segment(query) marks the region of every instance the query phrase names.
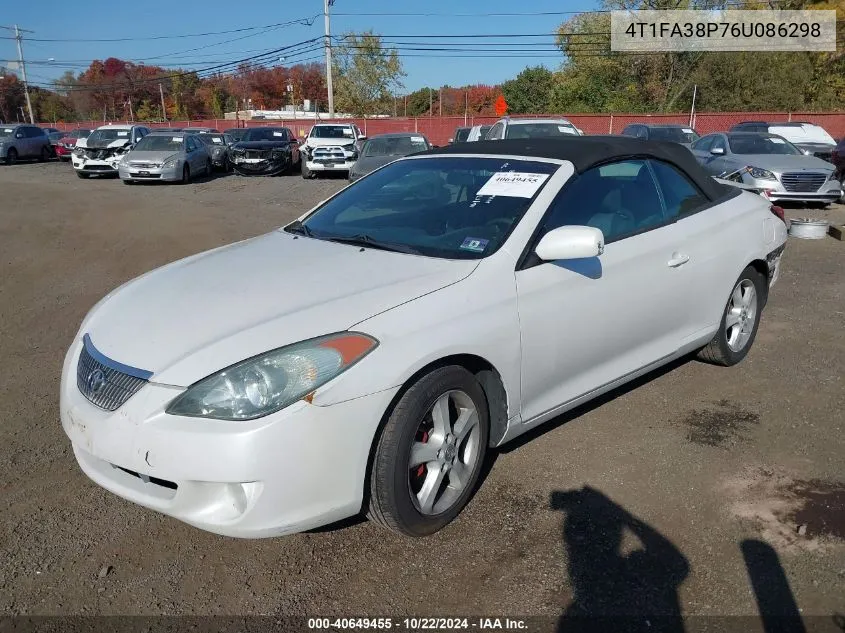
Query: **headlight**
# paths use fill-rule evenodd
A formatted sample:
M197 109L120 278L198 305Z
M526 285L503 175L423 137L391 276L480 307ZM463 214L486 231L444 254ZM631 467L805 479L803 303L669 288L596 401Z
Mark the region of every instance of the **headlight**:
M175 156L170 158L165 161L164 162L162 166L164 168L171 168L176 166L179 160L179 156Z
M73 152L77 157L81 157L85 155L85 151L84 148L76 147Z
M307 395L334 378L362 359L379 344L374 338L358 333L338 333L309 340L265 353L232 366L197 382L170 403L166 412L175 415L237 421L255 419L282 409Z
M768 170L760 168L754 167L748 167L747 169L749 174L754 178L759 179L773 180L777 181L777 176L772 172Z

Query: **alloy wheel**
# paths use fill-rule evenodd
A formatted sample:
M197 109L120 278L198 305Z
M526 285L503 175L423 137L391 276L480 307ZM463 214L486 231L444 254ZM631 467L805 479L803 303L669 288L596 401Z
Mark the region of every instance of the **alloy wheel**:
M729 301L725 318L725 331L728 347L735 352L741 351L747 344L753 334L757 316L758 302L757 293L753 282L748 279L742 279L736 284Z
M463 391L453 390L440 395L419 425L412 445L408 467L408 481L411 498L417 510L424 515L436 515L447 511L459 500L467 486L482 453L480 445L481 430L478 411L471 397Z

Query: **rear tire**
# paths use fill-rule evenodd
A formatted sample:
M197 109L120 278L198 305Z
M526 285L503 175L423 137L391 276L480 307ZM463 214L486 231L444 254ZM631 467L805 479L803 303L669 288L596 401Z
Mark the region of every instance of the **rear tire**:
M700 360L710 363L725 366L732 366L743 360L748 353L756 337L762 310L765 304L766 281L757 270L750 266L744 270L735 284L726 304L718 331L708 345L700 350L697 355Z
M434 370L421 378L406 391L394 406L377 441L370 473L370 481L368 518L378 524L403 535L415 537L427 536L443 528L457 516L472 496L485 460L489 429L489 416L486 398L479 382L469 371L459 366L446 366Z
M13 165L17 163L18 158L18 154L16 148L11 148L7 151L6 162L7 165Z

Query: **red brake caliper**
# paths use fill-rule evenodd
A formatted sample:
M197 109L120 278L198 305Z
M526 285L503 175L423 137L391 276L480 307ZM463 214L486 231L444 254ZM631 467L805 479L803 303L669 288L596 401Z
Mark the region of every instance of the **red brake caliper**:
M424 475L426 466L424 464L420 464L417 469L416 473L416 477L421 477ZM427 443L429 436L428 431L424 431L421 439L422 443Z

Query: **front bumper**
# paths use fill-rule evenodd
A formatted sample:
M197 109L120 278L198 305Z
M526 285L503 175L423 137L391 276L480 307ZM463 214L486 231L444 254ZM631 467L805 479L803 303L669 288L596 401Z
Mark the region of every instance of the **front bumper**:
M241 175L275 175L280 173L289 167L289 162L287 157L275 158L246 158L242 156L234 155L229 157L229 162L234 170Z
M318 406L300 401L270 416L248 422L228 422L167 415L163 410L183 389L148 382L120 408L111 413L92 405L76 386L76 369L82 343L77 340L67 354L63 370L60 401L61 421L82 470L96 483L127 500L168 515L199 528L222 535L245 538L272 537L318 527L360 512L369 453L381 417L399 388L386 390L329 406Z
M80 157L74 154L71 160L74 169L84 173L108 175L118 175L118 163L122 157L118 157L107 159L92 159L84 157Z
M773 202L815 202L828 203L835 202L842 194L840 183L835 180L826 181L816 192L803 192L787 191L779 181L751 178L747 176L743 179L744 183L760 189L762 195Z
M182 166L180 162L175 165L170 167L136 167L136 166L120 164L118 169L121 180L136 181L180 181L182 177Z
M337 162L333 161L316 160L307 159L303 158L308 169L315 172L336 172L349 171L354 166L355 162L354 160L345 160Z
M67 160L70 159L73 153L73 148L66 148L61 145L57 145L55 148L55 152L57 157L63 160Z

